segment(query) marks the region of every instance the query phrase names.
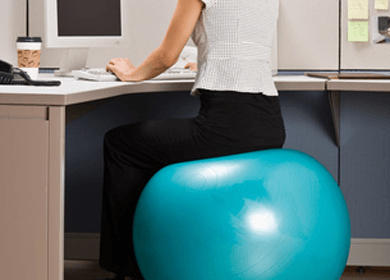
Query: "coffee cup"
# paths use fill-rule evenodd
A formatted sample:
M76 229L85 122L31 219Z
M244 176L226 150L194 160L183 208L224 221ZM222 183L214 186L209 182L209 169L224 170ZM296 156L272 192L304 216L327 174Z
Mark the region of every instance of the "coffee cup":
M31 79L36 80L38 77L40 61L42 41L40 37L18 37L17 40L18 65L19 68L27 72Z

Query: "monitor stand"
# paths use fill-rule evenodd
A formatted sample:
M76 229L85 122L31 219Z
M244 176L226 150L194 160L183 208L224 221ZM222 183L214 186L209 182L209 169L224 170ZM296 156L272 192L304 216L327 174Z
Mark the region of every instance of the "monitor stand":
M80 70L84 68L86 68L87 58L88 60L88 54L89 48L70 48L64 50L60 63L60 70L56 70L54 73L55 76L62 77L73 77L72 71L75 70Z

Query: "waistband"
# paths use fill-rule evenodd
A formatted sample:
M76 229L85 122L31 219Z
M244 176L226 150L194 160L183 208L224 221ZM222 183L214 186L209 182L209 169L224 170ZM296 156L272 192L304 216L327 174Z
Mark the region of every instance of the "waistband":
M201 110L205 109L218 114L226 114L230 115L234 114L237 116L249 116L251 115L256 118L263 116L271 116L280 115L280 111L279 96L268 96L261 93L254 93L230 91L216 91L204 89L198 89L200 94L201 106Z
M202 88L198 88L199 94L202 95L210 97L232 98L242 98L245 96L249 97L247 98L257 97L261 96L266 98L271 97L271 99L274 99L279 97L277 96L271 96L265 95L261 92L254 93L252 92L247 92L231 91L215 90L211 90Z

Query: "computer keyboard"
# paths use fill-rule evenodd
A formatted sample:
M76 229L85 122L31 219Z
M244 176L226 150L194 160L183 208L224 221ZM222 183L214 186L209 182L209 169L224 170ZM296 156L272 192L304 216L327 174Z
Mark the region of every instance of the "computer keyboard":
M86 69L72 71L74 78L81 79L82 79L105 82L115 81L119 80L113 73L109 72L108 72L103 68L84 68Z
M107 82L120 80L112 73L107 71L103 68L87 68L85 69L72 71L73 76L78 79L83 79L96 81ZM151 79L154 80L166 80L187 79L195 79L197 72L189 69L179 68L170 68L161 74Z
M166 80L185 79L195 79L197 72L189 69L179 68L170 68L161 74L151 79L154 80Z

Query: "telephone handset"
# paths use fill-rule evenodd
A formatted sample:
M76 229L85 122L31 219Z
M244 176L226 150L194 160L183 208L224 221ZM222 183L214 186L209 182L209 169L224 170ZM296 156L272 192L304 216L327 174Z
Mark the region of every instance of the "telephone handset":
M0 60L0 84L17 85L23 85L46 86L57 86L61 85L61 81L44 81L32 80L28 74L24 71L18 68L15 68L10 64L2 60Z

